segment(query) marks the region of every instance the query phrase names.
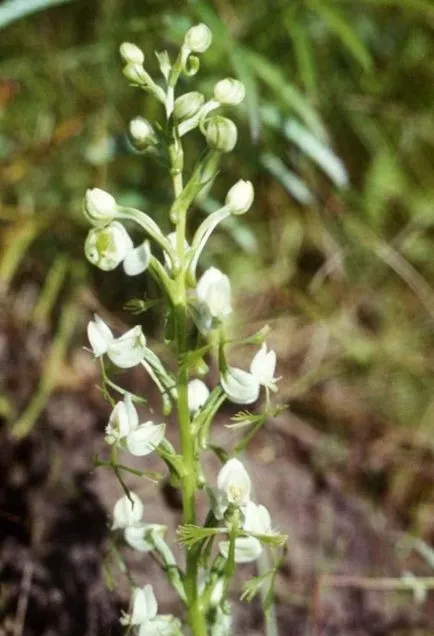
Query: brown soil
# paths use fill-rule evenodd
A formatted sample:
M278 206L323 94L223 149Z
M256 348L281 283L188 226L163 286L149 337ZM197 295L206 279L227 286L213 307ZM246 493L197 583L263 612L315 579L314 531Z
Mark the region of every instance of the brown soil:
M408 508L416 494L390 485L390 476L396 473L396 448L404 449L400 440L394 442L393 453L378 452L378 434L341 440L337 446L329 434L314 426L314 419L300 413L304 410L313 411L328 393L326 384L295 407L298 416L289 413L268 424L249 449L246 460L255 485L257 500L269 506L275 525L289 535L288 557L277 581L277 618L280 636L426 636L434 634L434 596L429 594L425 598L385 587L385 577L399 577L407 570L418 576L432 576L432 569L404 539L411 519ZM102 435L108 410L95 386L97 371L77 342L58 385L31 434L21 442L12 440L4 417L0 449L0 559L1 571L0 636L114 636L122 634L118 619L128 597L128 588L121 576L117 588L110 592L105 583L103 563L108 549L110 508L121 493L114 476L103 468L92 470L92 456L105 453ZM31 397L43 367L49 335L12 316L5 308L0 326L0 389L19 413ZM172 537L180 516L175 501L150 482L128 479L128 484L144 498L147 520L167 523ZM131 573L137 583L153 582L162 611L180 612L175 600L152 559L126 551ZM238 604L235 590L236 613L234 634L255 635L265 634L259 602ZM412 454L418 476L423 465L425 484L432 483L432 457L421 456L413 447ZM148 470L162 469L156 458L146 458L136 463ZM251 570L240 567L238 581L245 579ZM127 380L134 385L139 379L132 374ZM208 468L210 476L216 468L212 462ZM220 426L218 436L229 435ZM391 433L386 430L381 435L389 440ZM428 525L425 540L432 539Z

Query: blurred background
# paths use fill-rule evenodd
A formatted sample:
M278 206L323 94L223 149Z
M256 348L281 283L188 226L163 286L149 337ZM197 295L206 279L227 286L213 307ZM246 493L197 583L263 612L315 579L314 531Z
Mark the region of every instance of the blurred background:
M152 283L99 272L84 260L83 244L88 228L80 212L86 188L102 187L121 201L149 212L167 231L171 188L167 176L152 160L133 153L124 135L129 120L138 114L154 121L162 116L158 104L124 80L117 48L124 40L136 43L146 53L145 69L157 76L156 49L174 54L189 26L204 21L213 31L213 45L202 57L200 74L180 88L211 94L216 81L230 75L243 81L247 91L246 104L230 113L240 130L236 150L225 157L215 187L192 211L192 227L220 203L231 185L241 178L253 180L257 198L250 214L226 222L212 238L203 266L214 264L225 270L233 283L236 308L234 328L247 334L268 322L282 377L278 399L288 410L266 426L247 455L259 478L257 497L277 512L280 530L289 533L289 553L278 581L273 621L262 627L259 602L238 608L238 628L249 634L394 635L434 633L434 605L428 577L434 577L434 258L433 4L427 0L232 0L185 1L155 0L5 0L0 5L0 413L2 428L0 456L0 554L3 584L0 593L0 634L15 636L119 634L118 609L128 594L107 582L107 510L119 494L110 473L92 472L92 456L99 452L108 411L98 388L98 370L84 349L86 324L94 310L120 330L139 319L122 309L131 296L156 298ZM147 334L158 339L161 320L158 305L140 317ZM204 147L200 135L191 135L185 152L193 158ZM152 489L162 515L171 504ZM143 391L143 379L130 374L126 381ZM146 577L148 566L133 564Z

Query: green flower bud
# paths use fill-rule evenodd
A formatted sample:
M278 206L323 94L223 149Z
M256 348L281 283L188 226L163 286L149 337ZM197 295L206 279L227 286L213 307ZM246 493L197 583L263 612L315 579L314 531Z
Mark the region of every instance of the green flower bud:
M101 189L96 188L86 190L86 193L84 203L84 214L86 218L92 225L99 226L103 226L108 224L114 219L117 212L117 204L113 196Z
M145 58L144 54L139 47L134 44L127 42L121 44L119 51L121 56L126 64L139 65L143 65Z
M193 91L176 98L174 106L174 116L176 120L181 121L194 117L199 111L204 103L205 99L201 93Z
M137 117L129 122L128 134L131 144L138 150L143 150L156 143L155 131L149 121L142 117Z
M232 215L241 215L248 211L252 204L254 199L254 191L252 183L249 181L239 180L229 191L226 197L225 204L230 207Z
M245 96L245 86L239 81L232 78L226 78L217 83L214 88L214 96L216 100L222 104L229 105L237 105L243 101Z
M212 41L212 34L209 28L205 24L201 23L189 29L186 34L184 40L184 46L191 51L197 53L202 53L206 51L209 47Z
M147 84L148 76L144 70L143 66L139 64L134 64L128 63L124 68L122 72L124 76L132 85L136 85L141 86Z
M223 152L229 152L233 150L237 141L237 129L233 121L227 118L220 116L214 116L207 122L206 127L205 134L208 145L214 149Z
M85 254L88 260L99 268L104 271L110 271L116 268L125 258L129 251L133 250L133 244L131 239L123 225L116 221L103 228L94 228L89 232L85 242Z

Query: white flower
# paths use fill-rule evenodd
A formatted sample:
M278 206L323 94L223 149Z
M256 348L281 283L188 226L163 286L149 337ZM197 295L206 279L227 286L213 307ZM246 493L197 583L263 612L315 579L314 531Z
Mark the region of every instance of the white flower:
M108 224L114 219L117 212L117 205L113 196L101 189L95 188L86 190L86 193L84 203L84 214L89 222L96 226L103 226Z
M144 456L149 454L155 450L161 442L164 436L165 430L165 423L155 424L151 421L147 421L128 433L126 440L126 446L130 453L136 456Z
M211 267L204 272L197 285L196 292L198 298L207 308L211 317L215 318L220 321L232 312L231 301L231 290L229 278L215 267Z
M94 321L90 321L87 328L87 335L95 357L100 357L107 352L109 346L114 341L114 337L110 329L98 315L94 315Z
M238 105L244 100L245 94L245 88L241 81L231 78L227 78L217 82L214 88L214 96L216 100L222 104L229 105Z
M247 532L251 532L255 534L264 535L271 535L275 534L271 527L271 520L269 512L266 507L262 505L258 505L251 501L249 501L243 509L244 517L243 529Z
M107 350L107 354L109 358L114 364L120 368L129 368L135 366L141 362L145 354L146 348L146 340L141 327L137 325L115 340L110 344Z
M184 46L191 51L197 53L202 53L206 51L211 44L212 40L212 34L209 28L205 24L202 23L190 28L187 32L184 39Z
M220 382L229 400L237 404L250 404L256 401L259 396L260 385L256 377L250 373L235 367L228 367L224 374L221 375Z
M206 124L205 133L206 140L210 148L222 152L228 152L232 151L236 144L238 135L236 126L233 121L223 116L215 115L208 120Z
M113 512L113 520L112 529L123 529L132 526L137 525L142 519L144 508L143 504L135 492L129 491L129 497L125 495L118 500L115 504Z
M143 150L151 145L155 145L156 141L155 132L152 126L148 120L139 116L130 121L128 129L129 138L135 149Z
M131 605L131 613L123 615L120 621L122 625L138 626L137 636L173 636L181 634L180 630L179 623L175 618L169 615L157 615L158 607L154 592L152 586L148 584L141 588L136 588L133 593Z
M134 549L140 552L148 552L154 549L155 545L154 546L153 534L156 533L163 535L166 530L166 526L155 524L148 524L144 523L144 524L126 527L124 531L124 537L127 544Z
M241 215L248 211L252 204L254 199L254 190L251 181L239 180L229 191L226 197L225 204L231 208L231 213L235 215Z
M135 248L130 250L126 255L123 261L123 268L125 273L129 276L135 276L142 273L148 268L151 257L150 243L147 239L144 243Z
M217 486L220 491L225 494L228 503L238 506L244 506L250 501L251 483L249 475L241 462L236 458L232 458L226 462L219 472L217 480Z
M146 350L146 339L142 331L141 326L137 326L131 329L117 339L113 335L110 329L101 318L95 315L94 320L89 322L87 329L88 338L94 354L97 358L107 353L110 360L117 366L121 368L129 368L137 365L144 357Z
M127 42L121 44L119 51L124 61L128 64L134 64L143 65L145 57L141 49L137 45Z
M119 442L123 439L133 430L137 429L139 423L138 419L138 415L130 396L126 395L123 401L118 402L113 409L107 426L105 432L106 433L105 440L108 444L114 444Z
M133 249L133 243L128 233L122 224L116 221L114 221L103 228L93 228L89 232L85 242L85 254L88 260L94 265L104 271L110 271L116 268L122 262L129 251Z
M246 563L254 561L262 554L262 547L260 541L254 537L240 537L235 539L234 559L236 563ZM228 559L230 543L229 541L223 541L219 543L219 552L226 558Z
M276 382L278 378L274 378L274 374L276 366L276 354L273 350L267 351L267 346L264 342L261 347L252 360L250 367L250 371L260 384L275 392L277 391Z
M207 400L210 393L208 387L199 379L195 379L190 381L188 385L188 400L189 410L191 414L194 414L201 409Z

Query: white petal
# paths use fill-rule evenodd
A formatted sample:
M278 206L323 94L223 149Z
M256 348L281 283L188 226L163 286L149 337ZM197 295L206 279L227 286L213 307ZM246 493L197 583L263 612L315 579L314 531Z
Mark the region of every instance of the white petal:
M231 290L229 278L214 266L204 272L197 285L196 291L198 299L207 306L211 316L221 320L232 312L231 301Z
M195 379L190 381L188 385L188 401L189 409L190 413L194 414L203 407L208 398L210 393L208 388L200 379Z
M250 499L251 487L251 480L243 464L237 458L232 458L225 463L218 474L217 483L218 489L226 495L228 502L238 506L246 505Z
M151 620L156 616L158 607L154 592L152 586L148 584L141 588L134 589L132 600L132 609L130 621L130 625L140 625L149 620Z
M139 275L147 269L151 256L149 241L145 241L143 244L128 252L123 261L123 269L128 276L132 276Z
M259 557L262 552L262 547L260 541L253 537L240 537L235 540L235 550L234 557L236 563L245 563L254 561ZM226 558L228 559L230 542L228 541L219 542L219 552Z
M163 534L166 529L165 526L157 524L144 524L140 525L127 527L124 532L124 537L127 544L136 550L142 552L148 552L154 549L154 543L151 534L155 532Z
M271 520L270 515L266 507L262 505L258 505L250 501L245 507L243 511L245 516L245 520L243 526L244 530L257 534L262 534L267 535L273 534L271 527Z
M275 380L274 376L276 365L276 354L273 350L267 351L267 345L264 343L256 354L252 360L250 367L250 371L256 378L261 385L271 388L275 387Z
M110 329L99 316L95 315L95 320L88 323L87 332L88 338L95 357L99 357L105 353L106 353L109 346L113 341L114 337Z
M259 396L260 385L256 377L249 373L241 369L233 367L229 367L224 375L221 376L221 384L229 400L237 404L250 404L256 401Z
M113 363L120 368L129 368L135 366L140 363L144 356L146 348L146 339L140 326L136 326L112 342L107 351L108 356Z
M127 437L126 442L128 450L135 456L143 456L151 453L161 442L164 436L165 430L165 424L155 424L150 421L140 425L136 430L130 432Z
M124 400L116 404L110 416L108 424L106 428L106 439L107 443L112 444L126 437L130 431L135 430L138 426L138 415L133 403L130 395L128 393L124 398Z
M130 491L129 498L125 495L116 502L113 511L113 520L112 529L124 528L136 524L141 521L144 509L143 504L139 498L134 492Z
M103 228L93 228L89 232L85 242L85 254L89 261L104 271L110 271L116 268L122 262L129 251L133 249L133 243L127 231L121 223L115 221Z

